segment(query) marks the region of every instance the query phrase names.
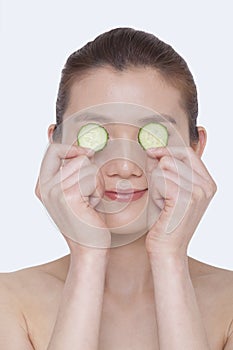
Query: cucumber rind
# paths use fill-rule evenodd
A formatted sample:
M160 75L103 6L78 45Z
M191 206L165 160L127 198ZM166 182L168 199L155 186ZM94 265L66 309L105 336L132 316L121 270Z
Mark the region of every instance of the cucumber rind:
M150 148L162 147L166 147L168 143L168 133L167 128L163 125L159 123L152 122L147 124L140 128L138 135L138 141L144 150L146 150Z
M98 151L102 150L106 145L109 137L109 135L106 129L102 126L96 123L90 123L83 125L80 129L77 136L77 142L78 146L92 149L97 152Z

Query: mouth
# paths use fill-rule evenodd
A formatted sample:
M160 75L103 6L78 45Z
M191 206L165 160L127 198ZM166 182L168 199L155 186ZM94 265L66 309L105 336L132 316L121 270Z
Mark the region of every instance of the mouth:
M129 188L131 189L123 189L125 190L117 189L116 191L116 189L105 191L105 196L112 200L115 200L121 202L125 202L134 201L139 199L146 193L148 189L135 189Z

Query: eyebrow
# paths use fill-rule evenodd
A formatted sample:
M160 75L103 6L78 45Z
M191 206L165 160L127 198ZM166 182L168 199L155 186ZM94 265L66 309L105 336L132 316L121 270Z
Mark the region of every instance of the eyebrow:
M167 114L161 114L153 114L147 117L141 118L136 121L142 123L147 122L145 123L154 122L165 122L163 123L169 122L173 124L176 124L176 120L171 116ZM79 115L74 118L75 121L85 121L94 120L100 122L115 122L110 118L99 114L87 112L85 114Z
M102 115L97 114L88 112L85 113L77 116L76 116L74 120L77 121L84 121L95 120L101 122L107 122L111 121L111 119Z
M153 115L140 119L139 118L139 122L154 122L152 121L161 122L165 122L163 123L169 122L173 124L176 124L176 120L171 116L167 114L153 114Z

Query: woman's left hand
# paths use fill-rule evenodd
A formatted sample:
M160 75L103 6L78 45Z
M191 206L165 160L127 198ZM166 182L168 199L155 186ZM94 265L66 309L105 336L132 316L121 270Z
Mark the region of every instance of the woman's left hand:
M216 185L202 161L191 147L166 147L148 150L147 151L148 156L156 160L155 165L150 174L150 180L149 189L152 200L161 210L159 217L151 226L146 238L146 248L150 256L153 255L159 256L170 255L183 257L187 255L187 251L188 245L204 213L217 189Z

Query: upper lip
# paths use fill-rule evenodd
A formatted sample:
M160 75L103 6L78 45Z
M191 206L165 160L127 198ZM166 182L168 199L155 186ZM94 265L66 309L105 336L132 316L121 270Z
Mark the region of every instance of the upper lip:
M132 193L139 192L147 190L147 188L141 189L136 189L132 188L128 189L124 189L114 188L115 189L111 189L104 191L107 192L112 192L117 193L128 194Z

